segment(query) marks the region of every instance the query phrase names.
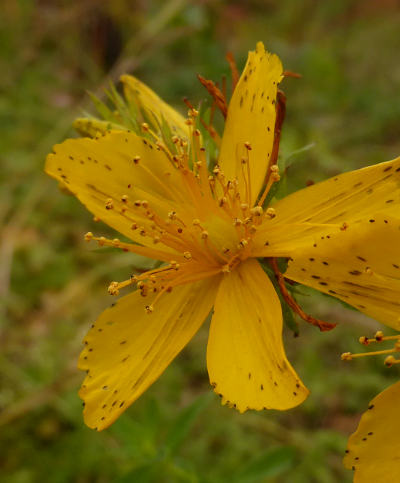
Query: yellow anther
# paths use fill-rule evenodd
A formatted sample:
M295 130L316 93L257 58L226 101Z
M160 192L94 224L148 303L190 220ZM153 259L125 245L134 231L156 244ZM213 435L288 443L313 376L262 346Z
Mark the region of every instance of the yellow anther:
M149 130L149 125L147 123L143 122L141 125L141 127L144 132L148 132Z
M154 237L153 238L153 243L156 244L160 242L160 237L156 236Z
M104 237L100 237L98 240L98 242L99 246L103 246L105 244L106 240L106 238Z
M341 231L345 231L348 227L348 224L345 222L344 222L341 227L340 229Z
M148 208L148 201L146 200L142 200L141 203L142 207L147 208Z
M173 260L173 261L170 262L170 265L172 269L177 270L178 270L180 266L177 262Z
M172 220L176 219L176 212L174 211L170 211L168 214L168 218Z
M231 269L230 265L228 264L224 265L223 265L221 269L222 273L230 273Z
M234 226L240 226L244 223L243 222L242 220L238 218L234 218L233 222Z
M193 125L193 120L189 118L190 119L186 119L185 122L186 125Z
M351 353L350 352L346 352L342 354L341 355L341 360L345 361L349 361L352 360L353 357Z
M131 275L130 277L130 281L133 283L137 283L138 279L139 278L135 275Z
M197 129L194 131L194 135L198 137L202 134L201 133L199 129Z
M119 294L119 283L114 281L112 282L111 282L108 288L108 293L111 295L115 296Z
M241 159L241 164L243 165L247 164L247 159L243 157Z
M192 256L190 252L189 251L185 251L183 254L184 258L187 260L191 260L192 258Z
M201 223L199 219L194 219L192 222L193 225L196 226L200 226Z
M260 206L256 206L250 209L250 213L255 216L262 216L263 212L263 208Z
M385 358L384 363L387 367L391 367L392 365L400 362L400 360L395 359L392 355L390 355Z
M281 179L279 173L272 173L271 175L272 179L274 182L278 182Z
M255 225L251 225L249 229L249 230L251 234L255 234L257 230L257 227Z
M147 233L144 227L141 227L139 233L140 235L144 237L145 235L146 237Z
M124 203L126 203L128 199L128 196L126 195L124 195L121 197L121 201Z
M216 176L217 175L220 173L220 169L217 165L213 170L213 172Z
M208 231L204 230L203 230L201 234L201 238L203 239L207 239L209 235Z
M146 305L145 308L145 310L147 314L151 314L154 310L153 306L151 305Z
M179 142L179 137L175 135L171 137L171 139L174 144L180 143Z
M144 288L145 287L145 283L143 281L139 281L137 284L137 288L140 290Z
M241 203L240 207L242 211L246 211L249 207L250 206L246 203Z
M134 202L134 206L136 207L140 207L142 204L141 200L137 200Z
M136 230L138 227L138 226L136 222L134 222L133 224L132 222L131 228L132 230Z
M245 142L244 145L246 149L250 151L251 149L252 151L252 147L250 143L249 142Z
M251 217L246 217L244 220L244 224L248 225L252 223L253 222L253 218Z
M377 342L379 342L383 340L384 335L382 331L377 331L374 336Z
M93 233L91 232L87 232L84 236L84 240L88 242L90 242L93 238Z
M359 339L359 343L363 345L369 345L370 342L369 341L368 337L364 336L361 336Z
M120 244L120 240L117 238L116 238L112 240L112 245L115 247L119 247Z
M279 169L278 165L275 164L270 167L270 171L273 173L279 173Z
M100 222L100 218L96 216L94 216L93 219L94 222Z
M218 201L219 206L222 207L227 204L228 200L227 198L223 196L224 197L219 198Z
M138 155L136 155L133 159L134 164L137 164L135 165L139 164L139 163L141 159L142 158Z
M247 240L243 238L244 239L241 239L238 245L238 249L240 249L244 248L248 245L248 241Z
M365 273L368 275L373 275L373 270L372 272L371 268L367 267L365 270Z
M268 208L267 208L266 212L265 212L267 216L271 218L271 219L275 217L276 216L276 212L274 208L270 207Z
M114 209L113 208L113 200L110 198L106 200L105 204L105 208L108 210Z

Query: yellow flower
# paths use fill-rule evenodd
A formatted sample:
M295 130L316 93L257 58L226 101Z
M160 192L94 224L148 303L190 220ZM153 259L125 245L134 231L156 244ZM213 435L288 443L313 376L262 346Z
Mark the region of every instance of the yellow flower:
M344 460L345 467L354 471L354 483L390 483L400 481L400 442L399 438L400 426L400 419L398 413L400 405L400 380L382 392L371 401L366 412L363 414L356 432L349 439L348 446Z
M400 441L399 437L400 427L400 421L398 415L398 409L400 405L400 382L397 382L382 392L369 403L367 411L362 415L358 428L350 437L343 462L346 468L354 470L354 483L388 483L400 481ZM366 346L390 341L394 344L392 348L370 352L365 352L354 354L348 353L342 354L342 359L349 360L360 357L380 355L386 355L385 365L391 367L400 364L400 360L392 355L400 352L400 335L383 336L382 331L378 331L373 338L361 337L359 342Z
M276 161L276 109L278 86L284 74L279 58L266 52L262 43L258 43L255 51L251 52L229 104L217 165L209 172L207 154L198 127L198 112L191 107L187 121L139 81L129 76L123 78L126 98L133 94L140 98L141 133L123 130L117 117L111 126L94 122L90 128L97 137L68 140L56 146L47 159L46 172L60 181L100 219L134 242L129 243L86 235L87 240L95 239L100 245L111 245L164 262L160 268L111 284L108 291L113 294L132 284L138 288L102 313L86 337L78 367L88 372L79 394L85 401L84 417L88 426L101 430L108 426L154 382L197 331L213 307L207 354L210 382L225 403L239 410L271 408L285 410L300 404L309 393L286 358L282 341L282 313L279 298L257 258L269 258L284 292L285 280L276 267L276 257L290 259L285 278L309 285L343 300L370 315L397 328L400 287L399 230L400 159L344 174L299 191L268 207L264 203L271 187L280 178ZM81 132L89 132L88 123L82 120ZM226 107L223 99L218 99L222 112Z

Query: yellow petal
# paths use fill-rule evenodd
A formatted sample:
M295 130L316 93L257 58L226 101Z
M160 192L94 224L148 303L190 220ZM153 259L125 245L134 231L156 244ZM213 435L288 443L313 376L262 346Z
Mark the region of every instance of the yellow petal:
M143 298L138 291L119 299L116 304L103 312L85 338L85 348L80 355L79 368L88 372L79 394L85 402L84 416L86 424L90 427L101 430L107 427L155 381L198 330L211 309L220 277L216 277L191 284L175 287L171 293L164 294L155 304L153 313L149 314L145 313L145 305L151 304L151 297Z
M231 273L224 276L217 295L210 331L207 353L207 362L210 379L216 393L221 395L223 404L227 404L236 408L241 412L251 409L274 409L285 410L301 404L309 393L286 358L282 340L282 313L279 300L271 282L256 260L251 259L242 263Z
M332 223L336 224L360 220L382 210L389 215L398 215L400 207L400 157L393 160L342 174L298 191L277 202L274 206L276 216L273 223Z
M219 162L223 172L228 179L239 178L241 194L245 192L245 185L242 173L241 158L247 155L244 143L250 143L252 149L248 152L250 163L251 195L251 205L255 201L263 184L273 144L275 121L276 116L275 107L278 83L282 80L282 65L280 60L277 56L266 52L263 44L259 41L255 51L249 52L247 63L232 96L229 106L221 148Z
M169 105L162 100L155 92L135 77L131 75L123 75L120 79L123 84L125 97L130 101L136 103L141 110L144 109L147 116L155 116L155 119L160 126L162 123L163 119L168 123L173 133L185 138L189 138L189 133L188 126L186 125L184 117Z
M129 238L144 245L153 246L153 237L140 235L139 230L131 228L135 223L146 228L152 224L145 214L145 210L135 208L135 200L147 200L151 209L156 209L158 213L165 217L170 210L180 211L178 206L191 207L183 194L182 179L163 151L159 150L154 144L130 132L112 131L97 139L82 138L78 139L70 139L54 147L53 153L48 155L45 169L48 174L60 181L95 215L110 226ZM162 250L170 250L164 246ZM135 162L137 156L139 161Z
M327 231L306 246L301 246L290 254L292 258L284 277L312 287L322 292L327 293L344 301L370 316L396 329L400 329L400 219L381 214L377 214L366 220L350 223L345 230L336 229L332 231Z
M363 414L356 432L349 438L348 447L344 461L345 467L354 471L354 483L392 483L400 481L400 419L398 413L400 405L400 382L397 382L381 393L371 401L367 411Z
M271 219L265 218L262 225L258 229L253 241L253 254L258 257L279 256L288 257L301 246L308 246L313 243L326 233L356 221L364 220L373 213L382 212L388 215L398 216L400 212L400 157L394 160L342 174L298 191L280 200L273 206L276 216Z
M252 241L252 256L256 258L269 257L289 257L294 253L298 252L299 248L303 246L308 247L326 233L331 233L334 231L339 231L343 225L334 224L302 223L274 223L273 220L265 220L262 225L257 230Z

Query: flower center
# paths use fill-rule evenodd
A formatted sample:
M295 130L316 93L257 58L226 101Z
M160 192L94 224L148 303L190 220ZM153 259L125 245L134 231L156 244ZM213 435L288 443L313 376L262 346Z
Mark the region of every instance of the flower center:
M131 230L143 236L145 247L113 240L95 237L89 232L85 237L86 241L95 240L100 244L117 247L169 263L161 268L132 276L124 282L112 282L109 287L109 294L117 295L120 289L135 283L143 295L156 294L152 303L147 306L148 313L152 312L154 304L162 294L170 292L174 286L195 281L221 273L228 273L251 255L253 237L263 220L276 216L273 207L263 211L262 205L272 184L279 179L278 167L274 164L270 170L265 190L256 206L252 206L251 165L251 144L245 143L239 147L242 184L236 179L227 179L220 166L216 165L210 174L205 149L202 145L201 133L196 127L197 110L191 108L186 122L189 129L189 141L177 136L160 139L145 123L142 127L146 137L143 141L164 152L170 164L169 171L162 175L151 172L139 156L133 156L133 164L137 170L142 170L166 195L165 200L158 197L132 201L127 194L121 197L121 214L132 216ZM105 206L107 210L116 209L114 200L108 199ZM174 179L176 183L169 182L169 178Z

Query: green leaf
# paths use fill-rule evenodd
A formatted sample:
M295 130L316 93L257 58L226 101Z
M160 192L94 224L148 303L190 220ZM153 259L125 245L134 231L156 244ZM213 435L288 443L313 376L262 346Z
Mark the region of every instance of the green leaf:
M253 460L238 472L233 480L236 483L265 482L267 478L273 478L282 474L294 466L295 460L295 452L293 448L289 447L280 447L269 450Z
M99 99L96 95L90 92L88 92L88 94L90 98L96 109L102 118L107 121L111 121L115 119L114 118L112 111L108 108L106 104Z
M174 454L185 439L201 411L210 403L212 394L211 392L199 397L191 404L181 411L181 412L169 430L167 434L162 452L164 457L166 458Z
M126 474L117 480L117 483L131 483L135 482L146 483L153 483L158 480L158 476L161 478L160 463L156 460L152 460L139 466Z

